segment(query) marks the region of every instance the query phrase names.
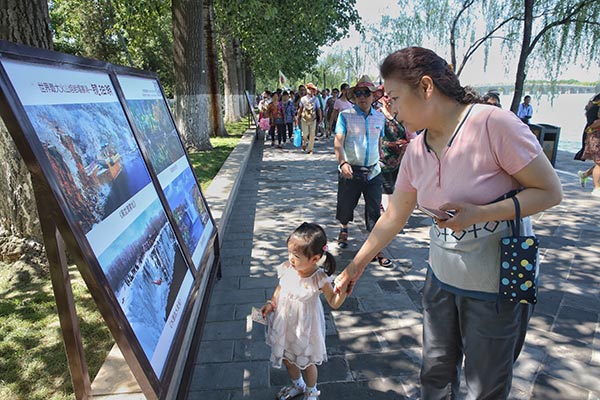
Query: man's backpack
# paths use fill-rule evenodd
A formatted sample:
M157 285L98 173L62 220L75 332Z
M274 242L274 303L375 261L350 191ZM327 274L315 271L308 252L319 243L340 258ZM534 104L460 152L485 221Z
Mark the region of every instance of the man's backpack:
M316 119L316 112L314 104L314 101L310 101L305 102L301 102L303 107L301 116L303 121L307 122L311 122Z

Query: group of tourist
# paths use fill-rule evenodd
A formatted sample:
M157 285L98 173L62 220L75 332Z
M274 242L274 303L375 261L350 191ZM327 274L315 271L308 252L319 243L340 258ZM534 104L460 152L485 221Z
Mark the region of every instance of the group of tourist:
M369 235L352 260L334 281L335 260L328 248L324 230L318 224L305 223L294 230L287 240L289 257L277 270L279 283L270 300L261 309L264 317L270 317L266 342L271 346L273 365L286 367L291 383L279 392L277 399L289 399L302 395L305 400L319 398L316 367L327 360L323 310L319 297L321 291L332 308L338 308L351 293L368 264L375 261L385 268L393 265L381 252L401 230L417 205L449 214L431 219L429 264L423 294L423 353L420 379L422 399L457 398L462 370L467 384L467 399L507 399L511 386L513 365L522 349L529 319L533 310L532 304L499 300L500 238L509 235L509 221L517 215L516 203L520 205L523 231L533 235L529 216L558 204L563 195L557 174L527 124L532 113L525 106L522 117L500 108L497 94L484 99L461 85L452 68L433 51L418 47L409 47L390 54L379 67L385 85L377 86L365 75L354 86L342 85L337 99L324 99L316 86L309 83L293 103L296 110L294 124L301 126L304 138L303 149L311 154L319 123L334 134L334 150L338 165L338 188L336 214L341 229L336 243L343 250L350 239L348 227L361 194L365 201L365 222ZM270 111L276 127L282 119L288 124L287 113ZM389 195L389 201L382 205L383 192Z
M271 145L275 147L275 138L277 138L277 147L282 149L288 139L292 139L294 127L299 127L302 132L302 150L312 154L316 138L324 135L327 139L334 129L338 114L345 109L352 107L346 96L348 84L342 84L340 89L334 88L330 91L327 87L320 91L312 82L305 85L298 85L298 91L278 89L274 91L265 90L258 100L259 120L263 122L260 127L267 132L267 136L271 141Z

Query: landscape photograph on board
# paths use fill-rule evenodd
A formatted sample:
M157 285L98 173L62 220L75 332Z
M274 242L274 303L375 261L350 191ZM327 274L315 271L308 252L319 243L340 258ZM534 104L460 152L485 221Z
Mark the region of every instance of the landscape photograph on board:
M125 225L120 234L98 255L98 260L119 303L148 359L159 377L188 296L193 285L193 277L184 259L160 202L151 190L143 189L138 196L138 202L144 205L141 212L131 214L133 220Z
M200 269L200 264L213 231L213 226L198 183L186 157L185 152L158 83L155 79L118 74L118 80L133 118L140 141L147 151L151 164L157 173L160 185L164 192L171 211L195 266Z
M194 279L177 241L118 97L107 73L85 70L67 70L52 66L2 59L2 64L33 128L33 132L24 132L30 142L38 142L43 155L36 155L43 171L66 204L66 215L71 225L80 228L96 259L115 299L119 305L135 337L157 376L161 375L193 285Z

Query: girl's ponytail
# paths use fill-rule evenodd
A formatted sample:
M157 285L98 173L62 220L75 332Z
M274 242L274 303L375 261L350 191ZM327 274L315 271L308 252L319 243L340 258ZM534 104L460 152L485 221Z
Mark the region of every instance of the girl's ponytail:
M335 258L331 253L326 250L324 251L325 259L325 260L323 264L323 267L327 275L330 276L336 271L337 264Z

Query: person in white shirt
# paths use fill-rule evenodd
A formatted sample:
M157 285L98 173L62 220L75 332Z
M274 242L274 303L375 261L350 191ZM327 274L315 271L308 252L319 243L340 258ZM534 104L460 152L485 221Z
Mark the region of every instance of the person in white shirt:
M306 96L302 97L299 102L298 112L296 118L296 124L301 126L303 140L302 149L309 154L313 154L313 149L316 133L317 119L322 119L320 104L319 100L317 96L318 90L316 86L312 83L308 83L306 86L307 92Z
M523 103L520 104L517 113L517 115L524 123L529 124L529 122L531 118L533 113L533 109L530 103L531 99L532 98L528 95L523 98Z

